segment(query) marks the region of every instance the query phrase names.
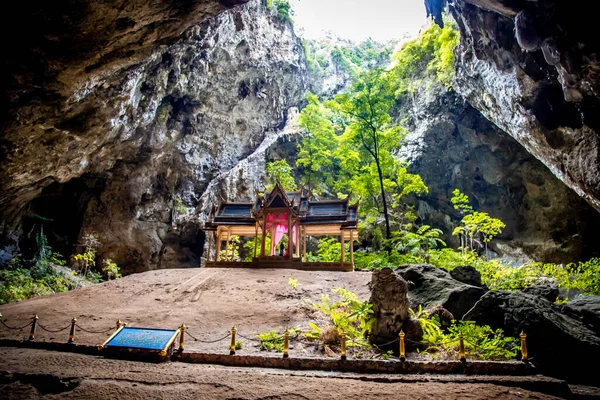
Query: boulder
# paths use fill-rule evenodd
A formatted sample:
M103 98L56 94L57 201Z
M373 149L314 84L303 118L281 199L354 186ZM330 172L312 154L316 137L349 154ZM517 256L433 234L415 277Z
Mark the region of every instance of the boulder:
M408 317L409 302L408 297L408 286L406 281L399 275L389 268L382 269L373 271L370 285L371 289L371 297L369 301L373 306L373 314L375 321L371 330L371 343L378 344L386 343L397 338L403 323Z
M482 285L480 272L475 269L474 267L470 266L459 266L450 271L450 275L456 280L460 282L465 283L469 285L481 287Z
M540 296L519 292L497 291L488 291L462 319L471 320L481 325L488 325L494 329L501 328L508 335L517 337L523 330L527 336L527 344L529 356L535 364L547 373L569 379L590 380L595 378L596 372L588 368L586 363L581 362L582 355L589 360L596 360L600 355L600 339L595 332L582 322L583 310L591 310L596 301L585 304L570 306L571 315L563 312L563 307L550 302Z
M413 306L421 305L425 308L436 306L441 306L448 311L455 317L459 319L478 301L484 293L484 289L461 282L455 279L447 272L432 265L424 264L418 264L414 265L402 265L396 268L395 272L410 284L409 298Z
M550 301L551 302L555 302L559 294L558 285L554 284L537 284L524 289L521 291L524 293L540 296Z
M582 296L564 305L563 310L566 314L578 320L595 332L596 335L600 337L600 296Z

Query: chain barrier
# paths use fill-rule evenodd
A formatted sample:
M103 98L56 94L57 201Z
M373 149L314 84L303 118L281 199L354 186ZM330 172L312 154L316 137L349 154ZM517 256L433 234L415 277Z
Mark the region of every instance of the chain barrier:
M12 327L8 326L0 317L0 322L7 328L11 330L22 330L32 325L32 322L30 322L22 327Z
M92 331L85 329L78 324L76 324L76 327L80 330L89 333L94 334L98 334L107 333L115 329L114 327L111 327L103 331Z
M72 326L71 325L71 324L61 329L55 330L48 329L38 322L37 325L39 327L43 330L47 332L54 333L58 333L64 331Z
M191 334L190 334L188 330L186 330L185 333L194 340L203 343L215 343L223 340L226 339L231 336L231 333L229 333L225 336L221 338L214 340L202 340L195 337Z

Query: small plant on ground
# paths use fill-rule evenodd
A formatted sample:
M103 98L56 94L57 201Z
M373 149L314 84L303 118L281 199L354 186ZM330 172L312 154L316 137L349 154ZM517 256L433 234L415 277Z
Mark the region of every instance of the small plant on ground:
M283 352L284 346L284 335L279 333L275 330L271 330L271 331L258 334L256 336L260 341L260 349L262 350L279 352ZM289 329L290 336L295 335L297 331L294 329Z
M104 265L102 269L103 272L105 272L108 280L121 278L122 276L120 273L120 269L117 264L110 259L105 259L103 263Z
M298 286L301 286L301 284L299 284L297 280L290 277L288 283L294 290L297 290Z
M183 202L180 198L176 198L175 201L174 210L179 214L183 215L187 214L187 210Z
M236 350L238 350L242 349L243 341L241 340L237 340L234 345Z
M82 241L81 246L85 247L84 253L78 254L74 256L75 260L80 262L80 271L84 277L88 277L88 271L91 271L91 268L95 267L96 250L101 246L101 244L94 233L85 233L82 237Z

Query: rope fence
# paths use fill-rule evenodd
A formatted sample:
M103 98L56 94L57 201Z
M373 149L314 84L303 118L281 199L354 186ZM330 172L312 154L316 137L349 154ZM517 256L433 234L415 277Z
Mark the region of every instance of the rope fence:
M230 355L235 355L237 343L236 337L252 342L261 344L283 341L283 358L289 358L289 343L295 341L301 342L314 339L304 337L301 332L297 332L291 337L288 329L281 335L277 334L270 338L260 338L255 332L254 337L239 334L234 326L225 336L214 339L199 338L190 333L186 326L182 325L176 332L180 339L179 352L183 351L185 335L197 342L208 344L214 344L231 338L230 349ZM75 331L81 331L92 334L105 334L114 330L113 336L121 329L127 325L119 320L116 322L116 326L101 330L89 330L77 323L77 319L73 318L70 324L60 328L50 328L41 324L37 315L32 316L32 321L25 325L18 327L8 325L0 313L0 324L9 330L18 331L31 327L28 340L35 340L37 326L47 333L60 333L70 328L68 343L74 343ZM405 333L401 330L397 338L382 344L374 344L374 346L380 348L393 345L399 343L399 359L404 363L406 354L405 347L406 342L416 345L423 345L423 343L405 337ZM459 333L458 338L459 358L461 362L466 362L465 341L463 334ZM526 334L522 331L520 335L521 343L521 361L528 362ZM341 332L340 337L341 359L346 361L346 332ZM449 344L457 345L457 339L453 339L435 345L439 347ZM482 347L477 344L467 340L468 344L477 350ZM354 347L355 338L351 338Z

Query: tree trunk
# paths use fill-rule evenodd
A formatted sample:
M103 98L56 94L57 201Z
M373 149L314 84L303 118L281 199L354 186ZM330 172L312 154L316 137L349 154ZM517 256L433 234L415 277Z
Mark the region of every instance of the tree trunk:
M379 180L382 198L384 218L385 218L386 230L386 239L390 239L391 235L387 203L383 182L383 176L379 160L378 158L375 158L375 162L376 162Z

